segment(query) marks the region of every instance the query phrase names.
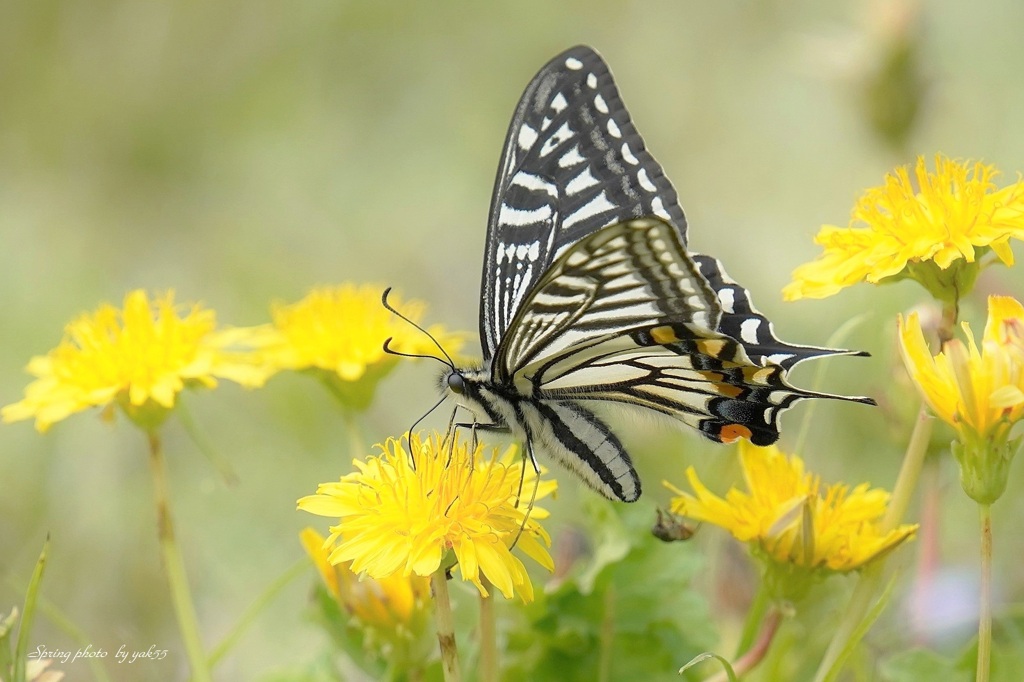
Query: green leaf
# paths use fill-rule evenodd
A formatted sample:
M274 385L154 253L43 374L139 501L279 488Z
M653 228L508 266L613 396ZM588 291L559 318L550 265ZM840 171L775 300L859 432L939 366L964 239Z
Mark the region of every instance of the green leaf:
M737 677L732 667L727 659L717 654L710 652L704 652L691 660L679 670L679 674L683 673L687 670L705 661L713 659L719 661L722 665L726 673L729 682L737 682Z
M11 674L13 670L13 655L11 645L11 636L18 617L18 609L15 607L8 616L4 617L0 624L0 680L7 679Z
M655 510L642 504L626 508L600 503L591 507L601 521L590 526L597 532L594 553L586 565L554 589L538 590L536 601L521 611L522 621L508 631L503 680L541 682L592 682L596 680L642 679L646 682L678 681L678 668L716 643L707 603L689 584L704 559L694 543L662 543L649 533Z
M612 502L592 495L585 504L586 509L593 521L590 527L595 529L599 535L595 539L595 550L589 566L580 573L576 580L582 593L588 593L593 590L594 582L604 568L622 559L629 552L631 543L629 532L618 516Z
M47 536L29 582L26 594L22 619L18 634L15 652L13 676L13 682L25 682L28 646L32 623L35 615L38 594L47 560L50 538Z

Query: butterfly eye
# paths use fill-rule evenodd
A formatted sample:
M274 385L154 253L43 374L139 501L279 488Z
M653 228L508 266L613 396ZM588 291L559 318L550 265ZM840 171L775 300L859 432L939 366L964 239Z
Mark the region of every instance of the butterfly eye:
M464 393L466 386L465 381L463 376L457 372L452 372L447 378L448 388L454 393L460 395Z

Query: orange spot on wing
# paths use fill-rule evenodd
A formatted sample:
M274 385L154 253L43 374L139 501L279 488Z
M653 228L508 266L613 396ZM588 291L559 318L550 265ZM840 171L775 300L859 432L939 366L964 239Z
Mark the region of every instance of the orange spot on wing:
M744 392L742 387L722 381L724 375L720 372L710 371L700 371L699 373L708 383L712 384L713 388L719 395L731 398L736 398Z
M731 384L723 383L716 383L715 386L716 391L721 395L726 397L733 398L740 396L743 391L742 388Z
M723 350L726 344L724 341L717 339L708 339L697 342L697 347L698 351L714 358L721 359Z
M722 427L719 433L722 442L727 443L732 443L741 438L750 439L752 435L751 430L747 427L740 424L727 424Z
M679 340L671 326L661 326L650 329L650 333L652 338L657 344L662 345L679 341Z
M749 367L743 369L744 377L748 382L766 385L775 377L779 370L778 367L771 366L769 367Z

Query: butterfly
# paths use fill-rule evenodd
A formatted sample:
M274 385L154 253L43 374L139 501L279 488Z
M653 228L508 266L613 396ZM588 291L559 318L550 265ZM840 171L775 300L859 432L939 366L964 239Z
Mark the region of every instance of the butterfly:
M641 480L618 436L585 403L608 402L643 408L674 418L712 440L727 443L743 437L760 446L777 441L779 414L801 399L825 397L874 404L870 398L836 396L797 389L786 382L786 372L801 360L852 352L789 344L776 337L770 322L754 308L747 290L730 278L716 258L687 252L687 223L673 187L631 121L606 63L592 48L577 45L552 59L531 79L517 106L504 143L491 203L483 265L479 322L483 362L474 368L451 365L440 377L441 391L473 414L473 421L458 426L509 432L526 445L526 456L537 471L539 450L576 473L588 486L610 499L631 502L641 497Z

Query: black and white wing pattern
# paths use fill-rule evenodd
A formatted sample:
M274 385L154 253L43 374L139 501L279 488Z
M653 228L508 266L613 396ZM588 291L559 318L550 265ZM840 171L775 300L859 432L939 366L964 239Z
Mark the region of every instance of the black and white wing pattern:
M517 106L508 131L498 169L490 211L481 288L480 331L485 362L493 357L523 300L550 263L568 247L599 228L633 218L654 215L675 226L682 244L686 245L686 222L674 189L655 159L648 153L621 100L609 70L602 58L589 47L577 46L550 60L529 83Z
M799 399L833 396L795 389L785 381L786 365L831 350L777 344L769 322L754 309L742 289L725 295L724 287L736 287L719 268L718 289L711 286L674 236L672 227L658 219L644 218L608 226L574 244L552 265L524 302L492 369L497 382L513 384L518 394L542 401L595 400L619 402L651 409L679 420L715 441L731 442L741 437L763 446L777 441L779 414ZM742 325L747 344L722 332L718 320ZM503 369L506 349L515 359L514 367ZM728 309L718 317L723 295Z
M720 305L716 294L685 250L672 226L658 218L640 218L598 229L571 246L551 264L530 289L492 361L491 369L495 382L507 382L524 368L567 353L605 336L619 336L641 327L669 324L689 324L699 329L712 330L717 329L720 318Z
M632 502L640 497L640 480L625 449L613 431L580 403L587 401L607 401L645 408L673 417L715 441L730 442L742 437L762 446L777 441L779 414L800 399L823 397L873 403L869 398L849 398L801 390L786 383L786 371L805 359L850 352L785 343L776 337L770 322L754 307L747 290L729 277L717 259L687 252L685 218L672 186L631 122L606 64L591 48L578 46L549 61L531 81L520 100L506 138L491 203L481 289L480 334L485 363L478 369L449 368L441 382L486 428L506 429L525 442L530 460L538 449L577 473L591 487L609 498Z

